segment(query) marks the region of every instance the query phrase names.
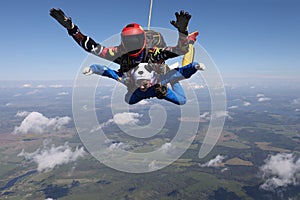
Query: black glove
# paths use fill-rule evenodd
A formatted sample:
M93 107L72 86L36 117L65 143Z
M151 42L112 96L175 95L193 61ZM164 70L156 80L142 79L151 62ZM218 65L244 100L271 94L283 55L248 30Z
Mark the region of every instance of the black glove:
M62 10L60 9L56 9L52 8L51 10L50 8L50 15L55 19L64 27L68 29L70 29L74 28L74 24L72 22L71 18L66 16Z
M169 22L173 25L173 26L177 28L179 32L183 34L188 35L188 25L190 18L191 20L191 15L187 12L185 12L182 10L181 9L180 14L177 12L175 13L176 17L176 21L173 20Z
M167 93L167 89L169 89L165 86L160 85L162 84L155 84L154 86L154 90L157 98L160 99L166 98L165 97Z

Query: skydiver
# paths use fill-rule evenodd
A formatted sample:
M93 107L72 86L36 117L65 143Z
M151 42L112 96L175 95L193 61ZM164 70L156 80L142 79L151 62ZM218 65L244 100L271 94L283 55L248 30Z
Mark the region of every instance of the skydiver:
M131 69L136 67L141 63L157 63L162 64L168 59L183 55L188 52L188 44L195 41L197 37L188 37L188 24L191 16L188 12L180 11L180 13L175 13L176 17L176 21L171 21L171 24L179 31L179 36L177 45L173 47L169 46L164 48L159 48L155 47L151 48L146 48L146 35L144 30L139 24L133 23L127 25L122 29L121 36L121 45L110 47L106 47L96 42L90 37L83 34L76 25L73 24L71 18L67 17L61 9L56 9L52 8L50 11L50 15L60 23L63 27L67 29L69 35L71 35L76 42L86 51L107 60L112 61L120 65L120 68L117 73L120 78L122 74L127 72ZM157 87L155 91L157 96L159 97L166 94L166 89L162 85Z
M85 68L83 72L86 76L87 75L95 74L108 77L120 82L127 86L128 90L127 94L125 96L125 101L129 104L133 104L137 103L143 99L151 98L156 97L159 99L164 99L178 105L182 105L186 103L186 98L182 87L179 82L181 80L190 78L198 70L205 70L205 64L193 62L185 66L175 68L169 71L165 74L160 74L155 71L160 69L159 64L152 64L142 63L135 68L129 70L130 76L130 80L128 81L128 77L124 76L120 77L118 72L106 66L95 64ZM161 95L157 95L156 90L161 90L161 87L163 91ZM167 83L170 83L172 88L167 88Z

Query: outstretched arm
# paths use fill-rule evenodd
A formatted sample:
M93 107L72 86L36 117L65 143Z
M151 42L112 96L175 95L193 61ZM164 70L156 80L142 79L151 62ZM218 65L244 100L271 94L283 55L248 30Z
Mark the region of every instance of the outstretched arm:
M196 42L196 37L198 36L198 32L196 31L186 36L183 37L181 42L179 38L178 45L174 47L158 48L153 48L148 51L152 54L152 59L157 62L160 63L165 60L176 57L181 55L185 55L189 50L189 44L194 44L195 40Z
M170 22L176 29L178 29L179 36L178 38L178 42L176 46L169 46L165 48L159 49L160 48L155 48L151 50L154 56L154 60L164 60L186 54L189 50L189 44L193 44L196 40L198 33L197 31L192 33L188 35L188 25L190 18L191 20L191 16L188 12L184 12L183 10L179 12L181 13L175 12L176 17L176 21L174 21L174 20Z
M118 63L116 59L121 55L120 48L120 46L110 47L106 47L96 42L90 37L83 34L76 25L74 25L70 17L67 17L61 9L56 9L52 8L50 11L50 15L60 23L63 27L67 29L68 32L79 45L86 51L95 55L111 61Z
M184 12L182 9L179 14L177 11L175 14L176 17L176 21L173 20L169 22L178 30L179 36L177 46L173 47L170 47L170 51L171 51L179 55L183 55L188 52L188 45L191 39L191 38L188 37L188 25L190 18L191 20L191 16L188 12ZM197 38L194 38L194 42L195 40Z

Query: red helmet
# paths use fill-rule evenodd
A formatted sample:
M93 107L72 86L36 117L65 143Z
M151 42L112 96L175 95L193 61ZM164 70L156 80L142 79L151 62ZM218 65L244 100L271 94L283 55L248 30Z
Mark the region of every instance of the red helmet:
M134 23L133 23L126 25L123 29L121 35L122 43L124 47L129 54L129 56L135 57L139 55L144 49L146 45L146 41L145 32L142 27L138 24Z

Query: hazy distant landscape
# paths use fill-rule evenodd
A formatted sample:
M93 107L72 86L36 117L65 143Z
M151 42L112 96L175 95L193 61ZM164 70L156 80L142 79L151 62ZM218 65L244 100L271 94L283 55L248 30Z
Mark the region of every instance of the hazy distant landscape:
M0 90L0 199L158 199L300 199L299 173L300 169L300 103L299 84L281 80L279 85L277 81L261 82L230 82L226 84L227 108L225 126L217 144L212 151L203 160L197 157L210 120L210 97L206 87L193 87L199 99L201 118L199 122L198 134L187 151L176 161L164 169L144 174L133 174L117 171L108 167L101 163L89 154L82 143L75 128L72 112L72 81L55 81L51 82L27 81L19 82L3 81ZM126 116L130 116L128 123L145 124L149 123L148 111L151 106L158 103L165 107L168 117L163 130L158 134L146 140L134 140L119 129L109 106L111 102L111 82L108 82L96 90L96 111L99 122L110 140L107 148L123 148L136 152L148 152L160 147L171 140L176 132L181 118L178 106L166 102L154 99L144 101L137 105L131 106ZM168 150L168 146L163 146Z
M0 199L19 200L300 200L300 195L300 25L300 0L205 1L142 1L138 0L122 1L86 1L82 2L58 1L1 1L1 21L2 38L0 52L1 57L0 90ZM117 70L120 56L114 64L109 59L131 50L126 48L124 39L134 31L127 34L128 23L137 23L145 29L158 31L163 35L167 49L141 50L139 55L122 56L121 65L132 64L143 58L143 62L153 58L160 63L167 57L185 53L185 43L194 43L194 57L190 54L184 54L205 65L206 69L181 82L188 97L186 105L180 106L158 99L146 99L135 105L124 106L125 87L116 81L93 74L89 76L82 75L83 69L93 64L101 64ZM72 21L73 25L64 18L64 22L55 20L52 8L62 10ZM184 62L183 55L165 61L170 66ZM79 28L82 34L68 35L73 32L65 29L74 26ZM184 38L186 32L198 31L199 36ZM210 152L201 158L205 149ZM151 117L157 113L156 121ZM177 12L186 14L180 17ZM178 31L184 34L178 37Z

